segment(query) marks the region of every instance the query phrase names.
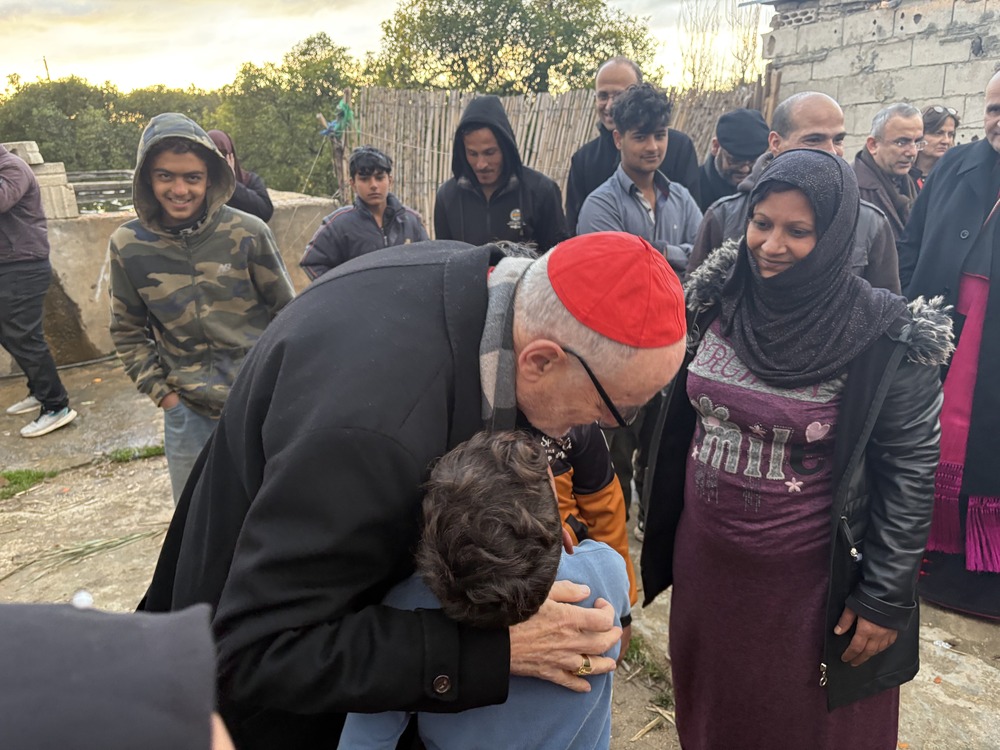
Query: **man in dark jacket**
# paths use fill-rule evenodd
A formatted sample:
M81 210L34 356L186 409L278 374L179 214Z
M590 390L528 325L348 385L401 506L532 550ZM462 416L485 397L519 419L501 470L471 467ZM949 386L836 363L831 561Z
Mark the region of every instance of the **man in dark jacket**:
M633 61L623 57L616 57L600 66L595 81L595 107L598 118L598 137L578 149L572 158L567 187L566 213L570 232L575 234L580 210L585 200L595 188L604 183L616 170L620 161L620 153L613 140L614 121L611 112L615 97L630 87L643 82L641 70ZM681 132L668 127L668 147L664 158L658 169L671 181L684 185L697 203L700 190L700 180L698 158L691 139Z
M562 441L577 424L625 424L677 372L684 346L683 299L679 281L662 256L645 241L622 233L602 233L566 241L536 260L504 256L496 246L473 247L452 241L428 242L418 254L397 246L353 260L315 281L267 330L244 363L215 434L202 454L171 523L143 608L154 611L178 609L197 602L212 603L218 648L220 708L240 749L335 747L346 711L371 712L390 710L452 712L505 701L510 674L539 677L581 691L589 688L578 675L611 671L614 661L600 657L619 637L610 609L573 607L586 593L568 583L557 583L548 602L527 622L509 629L479 629L459 625L436 611L403 612L379 606L387 590L414 572L412 553L420 533L421 490L431 462L478 431L525 427Z
M333 268L353 258L387 247L429 240L419 214L403 205L392 192L392 160L387 154L370 146L364 146L354 150L349 160L350 184L356 195L353 205L341 207L323 219L320 227L308 244L300 263L310 279L314 279Z
M455 135L452 162L453 177L438 188L434 212L435 239L457 240L476 245L502 240L534 244L540 252L545 252L568 236L560 189L555 182L544 175L523 165L509 121L498 96L482 96L474 99L466 106Z
M8 416L38 411L40 416L19 431L23 437L39 437L68 424L78 415L69 406L68 395L58 375L56 366L43 334L43 304L51 279L46 219L43 210L37 180L26 162L0 145L0 346L7 350L27 376L29 393L26 398L6 409Z
M719 117L711 144L711 154L701 166L699 209L703 212L718 199L735 193L739 184L748 177L755 162L767 149L769 129L761 113L755 110L740 108L727 112Z
M1000 560L989 552L1000 545L1000 521L995 510L1000 496L1000 471L997 466L997 435L1000 430L1000 382L995 375L1000 364L1000 198L1000 72L992 77L985 89L984 139L949 149L932 170L916 200L899 245L900 275L907 298L943 296L945 303L952 306L958 342L944 382L945 403L941 418L942 445L936 485L934 519L919 585L921 596L937 605L1000 620Z
M923 145L923 120L920 110L908 103L897 103L880 110L872 120L871 132L862 148L857 154L853 164L862 198L881 209L889 219L896 240L898 240L909 217L912 205L918 192L915 180L909 174Z
M786 99L775 109L769 135L769 150L758 159L750 175L739 185L736 193L717 200L705 213L689 258L687 270L688 275L702 264L711 252L728 240L737 240L743 236L746 226L747 201L760 176L774 158L786 150L808 148L826 151L844 157L843 141L846 135L843 112L837 102L827 95L817 92L801 92ZM900 292L898 261L893 233L885 214L878 208L862 200L851 261L854 272L875 287L886 288L896 293Z

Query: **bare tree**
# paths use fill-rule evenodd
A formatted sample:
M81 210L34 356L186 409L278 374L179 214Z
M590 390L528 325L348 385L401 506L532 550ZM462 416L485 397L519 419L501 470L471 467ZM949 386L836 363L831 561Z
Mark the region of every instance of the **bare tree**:
M680 21L681 40L680 51L684 83L688 88L696 90L707 90L719 87L724 76L722 60L714 49L721 29L721 0L681 0Z
M733 83L737 85L748 82L761 73L762 63L760 47L760 5L756 4L740 7L740 0L729 0L725 12L725 19L733 37L731 70Z

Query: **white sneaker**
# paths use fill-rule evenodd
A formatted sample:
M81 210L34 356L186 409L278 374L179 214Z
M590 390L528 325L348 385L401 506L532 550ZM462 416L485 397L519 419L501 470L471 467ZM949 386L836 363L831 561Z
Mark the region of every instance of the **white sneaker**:
M43 412L37 419L20 430L22 437L30 438L42 436L49 433L70 423L77 417L77 412L65 406L62 410Z
M9 415L17 415L34 411L40 408L41 404L33 395L29 395L28 397L14 404L6 409L6 413Z

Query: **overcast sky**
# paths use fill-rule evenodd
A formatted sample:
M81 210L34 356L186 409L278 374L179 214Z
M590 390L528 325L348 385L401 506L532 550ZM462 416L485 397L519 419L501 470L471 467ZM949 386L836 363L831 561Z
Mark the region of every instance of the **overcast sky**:
M0 0L0 91L6 86L7 76L16 73L26 82L45 77L44 56L52 79L77 75L96 85L109 80L125 91L157 84L185 88L191 84L212 90L233 81L242 62L279 62L295 43L324 30L335 43L348 47L356 57L377 49L381 34L380 23L392 14L396 0L22 0ZM657 60L671 76L679 67L676 49L676 10L680 0L609 0L609 4L637 16L650 16L650 28L662 45Z

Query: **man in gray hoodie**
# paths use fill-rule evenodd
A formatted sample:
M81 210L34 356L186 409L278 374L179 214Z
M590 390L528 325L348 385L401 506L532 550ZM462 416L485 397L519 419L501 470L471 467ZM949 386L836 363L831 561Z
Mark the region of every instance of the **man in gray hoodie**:
M39 437L69 424L78 414L69 407L68 395L58 375L55 363L43 335L43 304L51 279L47 226L36 178L26 162L0 145L0 346L7 350L27 376L29 393L26 398L6 409L7 415L16 415L39 410L39 417L19 431L23 437Z

